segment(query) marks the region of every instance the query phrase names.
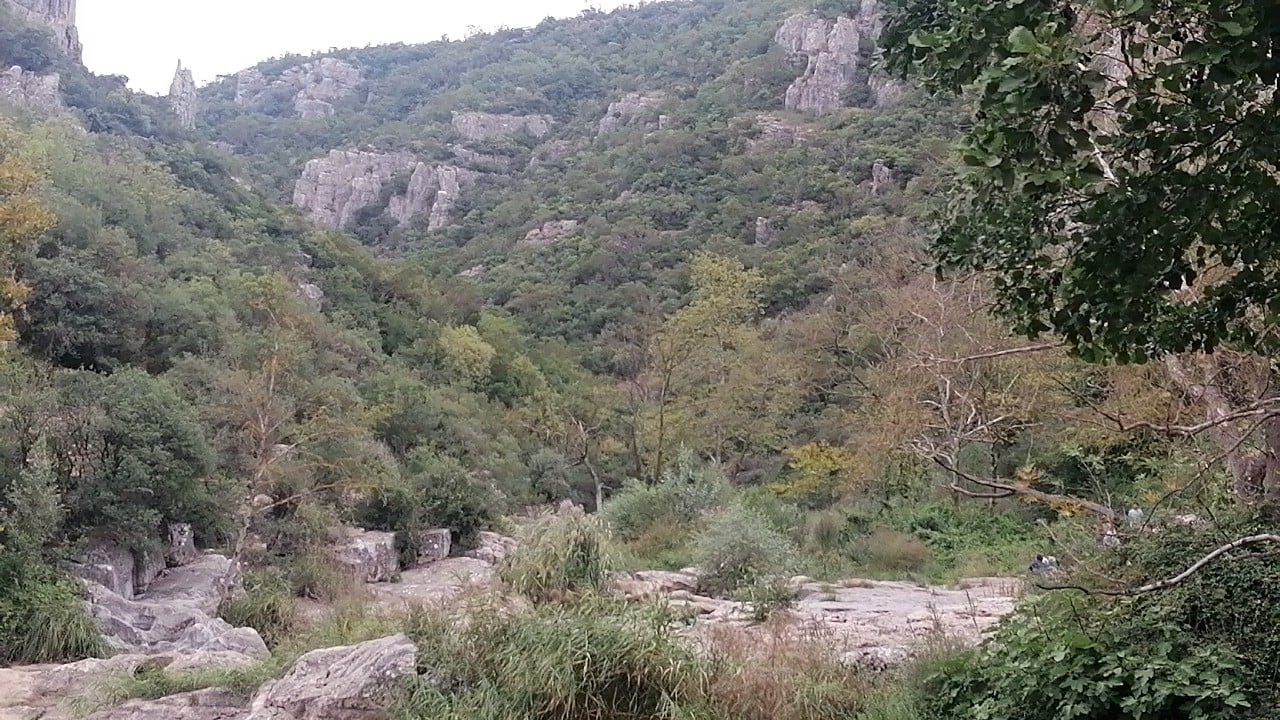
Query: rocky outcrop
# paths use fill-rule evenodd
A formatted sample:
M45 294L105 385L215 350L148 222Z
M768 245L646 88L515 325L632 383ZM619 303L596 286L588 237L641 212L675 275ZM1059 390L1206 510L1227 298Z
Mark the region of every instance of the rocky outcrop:
M268 651L257 632L249 628L235 628L216 616L221 601L239 591L239 573L231 560L217 555L207 555L189 565L171 570L151 584L147 591L134 599L125 598L101 585L89 581L89 610L100 625L109 643L119 651L134 653L189 653L226 652L254 658L264 657Z
M73 564L71 569L74 576L101 585L116 594L126 598L133 598L135 594L135 558L130 550L114 542L106 540L95 540L89 544L79 562Z
M766 246L770 244L774 238L774 233L771 220L765 217L758 217L755 222L754 227L754 239L756 244L762 246Z
M451 531L447 529L429 529L421 532L419 539L419 546L417 556L417 564L421 566L445 560L449 557L452 545Z
M201 554L195 545L193 529L190 524L182 523L172 523L168 525L169 535L169 545L166 551L166 560L169 566L177 567L186 565L200 558Z
M325 296L323 289L312 283L299 283L297 286L297 294L314 310L319 311L323 309Z
M358 211L376 202L379 198L384 184L390 181L395 175L412 170L417 162L409 154L386 154L332 149L326 157L308 161L296 185L293 199L294 205L305 211L313 222L326 227L339 228L347 226Z
M775 115L763 114L755 118L754 128L756 132L756 136L747 140L747 152L754 154L775 150L802 146L807 142L812 134L810 129L787 121Z
M529 115L525 116L493 114L477 112L454 112L452 116L452 126L465 139L471 141L482 141L497 137L511 137L522 134L540 139L550 133L553 119L546 115Z
M405 635L397 635L352 646L323 649L304 654L285 676L263 687L254 698L246 720L384 720L390 702L400 688L400 681L416 672L417 648Z
M659 114L653 109L665 98L659 94L646 95L639 93L629 93L617 101L610 104L605 115L598 123L598 134L603 135L614 132L633 125L642 124L656 129L659 125Z
M287 69L276 79L269 79L258 69L242 71L236 75L235 104L245 107L272 110L265 106L269 98L280 93L293 93L293 110L296 115L303 118L325 117L334 114L334 103L353 96L364 79L357 67L343 60L335 58L321 58Z
M76 25L76 0L0 0L8 5L21 19L47 27L52 31L55 44L59 50L78 61L82 58L82 47Z
M872 167L870 185L870 191L872 195L878 195L886 191L896 183L896 178L893 170L889 167L881 160L876 160Z
M0 102L25 108L49 113L59 111L63 106L60 91L60 77L57 73L47 74L40 74L29 72L18 66L14 66L0 73Z
M192 130L196 128L197 99L197 88L190 69L184 68L180 60L169 90L168 100L170 107L184 129Z
M239 720L247 712L249 701L242 695L230 690L214 688L174 695L152 700L131 700L119 706L90 714L83 720Z
M474 185L481 173L448 165L432 166L425 163L417 163L405 194L391 198L388 213L402 225L407 224L415 218L428 213L428 231L435 231L448 226L452 220L452 212L463 192Z
M369 531L351 528L346 530L345 535L333 548L333 556L337 563L347 569L362 582L371 583L391 582L397 579L400 571L394 533Z
M881 107L897 101L904 90L900 84L885 77L871 74L868 62L884 28L883 12L877 0L862 0L857 16L828 19L814 13L793 15L786 20L775 36L775 42L791 54L805 57L807 61L805 72L786 90L785 109L814 114L827 114L846 106L846 99L854 82L866 82L873 106Z
M515 539L492 532L482 531L479 535L476 547L466 554L467 557L477 559L489 565L497 565L503 562L517 550L518 544Z
M580 224L578 220L557 220L543 223L542 225L529 231L519 244L528 247L543 247L553 243L576 232Z

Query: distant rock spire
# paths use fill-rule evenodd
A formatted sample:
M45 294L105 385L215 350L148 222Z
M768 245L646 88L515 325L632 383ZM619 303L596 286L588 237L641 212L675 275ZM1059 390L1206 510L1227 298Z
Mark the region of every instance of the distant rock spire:
M197 89L190 69L184 68L180 59L169 91L169 105L184 129L191 130L196 127L197 101Z

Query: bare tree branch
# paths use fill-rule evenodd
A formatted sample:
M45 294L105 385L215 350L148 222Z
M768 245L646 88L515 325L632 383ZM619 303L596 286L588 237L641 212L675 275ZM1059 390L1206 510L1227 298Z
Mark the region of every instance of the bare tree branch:
M991 489L993 493L975 493L954 488L967 496L994 499L1013 496L1027 497L1048 504L1067 504L1076 505L1104 518L1114 520L1117 514L1111 508L1096 502L1079 498L1045 492L1011 481L977 477L959 470L954 464L940 457L932 457L933 462L954 475L975 484Z
M1072 590L1096 595L1113 596L1135 596L1170 589L1182 583L1225 554L1245 546L1267 542L1280 544L1280 535L1272 534L1261 534L1237 539L1211 551L1178 575L1131 589L1121 590L1090 589L1079 585L1045 585L1037 583L1036 587L1047 591Z
M1012 355L1033 353L1062 348L1066 344L1059 341L1043 343L1035 345L985 352L967 356L951 358L935 357L929 359L934 362L943 363L962 364L987 359L994 359Z

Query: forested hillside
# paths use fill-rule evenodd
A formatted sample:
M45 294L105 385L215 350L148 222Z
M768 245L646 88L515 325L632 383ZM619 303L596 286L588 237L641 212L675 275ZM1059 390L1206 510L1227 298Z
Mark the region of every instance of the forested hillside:
M597 516L542 528L501 571L502 587L538 606L520 621L533 639L484 624L458 639L415 616L403 629L455 649L452 690L425 678L396 707L406 717L586 717L573 709L630 697L664 709L589 717L952 718L1268 717L1275 706L1274 564L1264 552L1277 491L1273 257L1270 236L1263 168L1276 166L1246 97L1271 97L1241 79L1274 62L1264 53L1223 69L1224 55L1196 46L1194 68L1108 41L1110 28L1134 31L1139 11L1105 4L1069 18L1027 3L728 0L660 2L454 40L276 58L198 89L181 66L169 98L144 96L82 67L72 17L30 15L37 2L0 1L0 97L0 589L0 660L61 662L106 652L77 584L107 547L144 566L180 526L245 570L245 592L215 604L225 619L257 630L279 659L303 647L304 607L321 614L365 598L332 554L350 527L393 533L399 568L431 555L433 529L446 529L456 555L535 506L579 503ZM875 679L790 658L749 664L803 669L765 681L736 665L693 660L633 609L601 598L608 570L702 568L697 591L742 602L759 621L795 605L800 588L855 577L939 582L1022 573L1033 563L1039 591L979 650L959 650L937 636L909 671ZM628 695L573 675L569 701L538 700L543 647L646 686ZM1167 7L1168 27L1220 27L1203 42L1243 54L1263 26ZM137 696L214 681L143 678ZM1145 75L1148 61L1186 84L1164 85ZM339 640L364 632L344 615ZM1184 116L1160 99L1179 90Z

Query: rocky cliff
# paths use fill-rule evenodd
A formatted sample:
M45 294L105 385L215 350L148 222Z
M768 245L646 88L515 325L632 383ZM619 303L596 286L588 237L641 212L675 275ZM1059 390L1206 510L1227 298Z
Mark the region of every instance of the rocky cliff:
M793 15L786 20L775 36L775 42L789 52L807 58L806 71L786 90L785 109L814 114L827 114L846 106L855 83L864 83L869 96L869 104L880 107L892 104L900 98L904 90L900 83L870 72L870 60L884 26L883 13L878 0L863 0L857 16L828 19L814 13Z
M448 165L428 165L405 153L380 153L334 150L325 157L309 160L295 186L293 203L307 213L311 220L326 227L339 228L346 227L359 211L381 201L384 187L398 175L412 172L405 192L391 196L387 208L389 214L402 225L423 214L428 214L428 229L437 230L450 224L452 211L463 192L472 186L481 173Z
M5 3L22 18L29 22L41 24L53 31L55 43L62 51L78 61L82 55L82 49L76 25L76 0L0 0Z
M292 94L293 112L301 118L325 117L334 114L334 103L354 95L363 78L358 68L343 60L332 58L322 58L285 70L278 78L270 79L257 69L246 70L236 75L235 103L241 106L271 112L270 100L278 94Z
M452 126L465 139L471 141L482 141L497 137L511 137L522 134L541 139L551 131L552 117L544 115L530 115L526 116L493 114L477 112L454 112L452 118Z
M183 67L181 61L179 61L168 95L170 106L183 128L190 130L196 128L197 100L197 89L190 69Z
M614 132L635 124L642 124L656 128L660 125L660 117L654 108L665 99L663 95L655 94L630 93L610 104L605 115L598 123L598 134L602 135Z
M40 74L29 72L17 65L0 73L0 102L43 112L54 112L62 108L60 92L60 76L56 74Z

